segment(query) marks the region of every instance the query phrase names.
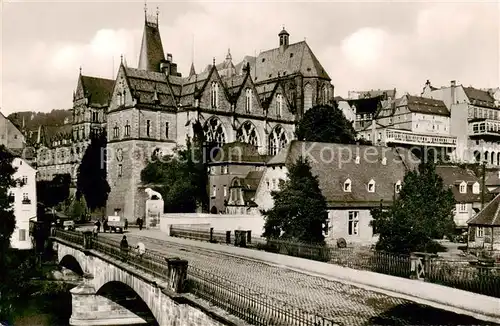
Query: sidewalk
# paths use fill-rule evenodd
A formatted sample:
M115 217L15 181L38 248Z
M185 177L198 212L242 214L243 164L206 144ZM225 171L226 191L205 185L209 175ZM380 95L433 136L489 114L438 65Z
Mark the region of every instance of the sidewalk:
M330 264L294 257L261 251L186 239L170 237L158 230L146 229L141 231L135 229L129 230L129 234L167 241L183 245L193 246L233 256L245 258L296 271L313 276L318 276L332 281L350 284L364 289L407 300L445 310L474 317L486 321L500 323L500 299L473 293L435 284L391 276L367 271L361 271Z

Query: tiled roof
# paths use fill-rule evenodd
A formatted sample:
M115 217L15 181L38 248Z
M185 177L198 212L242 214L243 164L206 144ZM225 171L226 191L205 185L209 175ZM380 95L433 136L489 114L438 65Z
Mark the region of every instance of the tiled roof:
M113 80L102 78L81 75L81 79L83 88L86 96L89 96L89 105L108 106L112 94L115 81Z
M176 102L173 96L174 92L170 89L168 80L166 75L162 73L131 68L126 67L125 70L126 74L132 93L138 100L138 104L157 104L164 107L176 107ZM155 95L159 102L155 103Z
M427 114L439 115L446 116L450 117L450 112L447 108L443 101L421 97L406 95L405 96L407 99L407 103L408 109L412 112Z
M500 210L499 212L500 204L500 195L498 195L490 202L477 214L468 221L467 220L467 224L472 225L495 226L500 226Z
M312 173L318 177L321 189L330 207L357 206L364 205L372 207L380 204L381 200L386 204L392 202L395 194L395 184L399 181L403 181L406 172L417 167L414 162L418 161L409 150L393 148L389 150L385 147L349 145L340 144L303 142L294 140L272 159L268 163L268 165L289 165L294 162L302 155L308 156L312 169ZM351 192L343 192L344 183L347 179L351 179ZM367 187L372 178L375 182L375 192L368 192ZM359 164L355 163L357 153L360 157ZM385 153L386 164L382 164L382 157Z
M449 186L452 190L456 202L469 203L477 202L481 202L481 193L477 194L473 194L473 184L477 182L480 184L480 180L475 174L472 170L455 166L437 166L436 169L437 174L441 176L445 185ZM464 180L467 184L466 194L460 193L459 189L460 185Z
M356 112L357 114L364 113L370 113L374 114L376 113L383 98L382 96L375 96L377 97L367 98L359 98L361 99L348 100L348 102L350 106L354 105L356 108Z
M241 71L245 63L249 62L252 78L256 84L267 80L297 73L301 74L305 77L318 77L330 80L330 78L310 48L304 40L297 43L291 44L282 51L279 47L269 50L260 53L255 60L249 56L245 57L243 61L239 63L235 66L237 73Z
M159 71L160 66L160 62L164 61L165 59L160 33L157 25L146 22L144 28L143 36L140 55L139 60L139 69L144 70L155 71Z
M500 186L500 171L498 170L494 170L496 171L486 171L485 176L485 185L490 186Z
M384 100L390 98L394 99L396 95L396 89L391 89L387 90L379 90L359 91L355 91L353 92L359 94L359 99L366 98L382 97Z
M257 148L253 145L237 141L223 145L223 146L217 154L213 162L217 164L229 162L234 163L265 163L267 159L267 156L259 154Z
M494 101L495 102L494 98L486 91L478 89L471 87L463 87L465 93L469 99L471 103L471 104L481 106L491 107L495 107Z
M264 172L262 171L250 171L247 175L244 180L245 186L246 189L255 191L257 188Z

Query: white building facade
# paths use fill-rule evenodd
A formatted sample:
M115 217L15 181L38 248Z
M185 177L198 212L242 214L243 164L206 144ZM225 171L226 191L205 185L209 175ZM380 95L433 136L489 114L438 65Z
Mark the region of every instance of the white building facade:
M13 161L13 165L17 170L14 175L13 178L20 181L15 188L10 189L10 193L14 198L13 208L16 221L16 226L11 238L11 247L15 249L24 250L32 249L33 245L31 239L29 231L29 223L30 219L36 220L37 207L36 184L36 170L21 158L17 157Z

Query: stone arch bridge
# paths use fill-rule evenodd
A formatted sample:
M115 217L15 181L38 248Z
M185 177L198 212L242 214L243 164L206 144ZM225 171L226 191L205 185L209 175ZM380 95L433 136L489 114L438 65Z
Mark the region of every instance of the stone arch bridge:
M107 243L106 240L92 241L91 234L82 234L66 241L61 235L52 238L54 248L57 252L58 262L63 266L83 276L83 280L81 284L71 290L72 298L72 313L69 325L159 325L163 326L178 325L203 325L212 326L235 324L227 321L223 315L210 309L188 295L181 293L187 270L187 261L176 258L168 259L158 256L154 261L150 259L146 260L130 251L125 259L115 243Z

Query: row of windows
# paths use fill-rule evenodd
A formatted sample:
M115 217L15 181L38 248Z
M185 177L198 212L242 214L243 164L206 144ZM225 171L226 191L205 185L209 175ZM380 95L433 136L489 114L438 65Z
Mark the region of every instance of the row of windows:
M347 179L344 183L343 190L345 192L351 192L352 190L352 183L351 179ZM367 187L368 192L375 192L376 188L376 184L374 180L372 179L371 179L368 184ZM395 185L394 184L394 189L395 193L399 193L401 189L401 181L397 181Z
M500 120L500 115L498 110L488 109L484 109L475 107L473 108L469 108L468 112L468 116L470 119L479 118L483 119Z
M218 100L219 94L219 87L218 83L214 81L211 85L211 108L214 109L218 108L219 104ZM252 106L253 92L251 88L246 88L245 93L245 113L252 113ZM277 117L281 117L283 110L283 98L282 94L277 94L276 99L275 112ZM194 105L197 106L198 102Z
M151 120L146 120L146 137L152 137L152 127ZM124 129L124 137L130 137L131 126L130 125L129 120L127 120ZM116 139L120 137L120 129L116 123L113 129L113 138ZM165 138L169 139L169 122L165 122L164 129L165 134Z
M459 192L462 194L466 194L467 192L467 184L464 180L460 185L459 188ZM480 192L480 187L478 182L475 182L473 185L472 190L473 194L479 194Z
M214 185L212 187L212 196L214 199L217 195L217 187L218 186ZM227 185L223 185L223 195L225 199L227 196Z

